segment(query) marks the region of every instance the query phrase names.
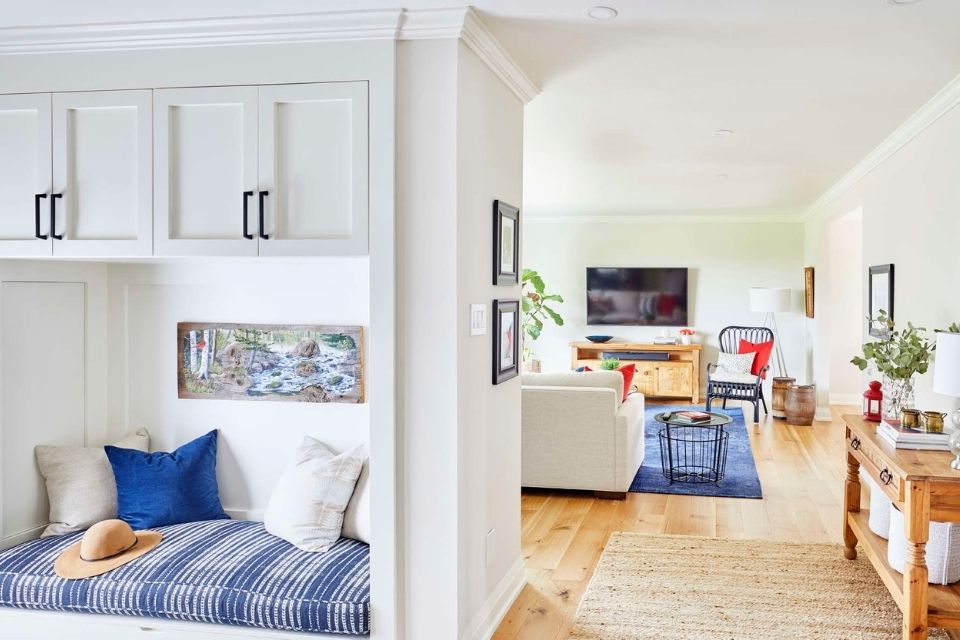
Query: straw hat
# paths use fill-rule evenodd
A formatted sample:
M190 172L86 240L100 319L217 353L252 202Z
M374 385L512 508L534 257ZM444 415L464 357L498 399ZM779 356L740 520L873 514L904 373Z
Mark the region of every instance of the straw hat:
M65 549L57 559L54 566L55 573L62 578L73 579L80 579L92 577L108 572L145 554L154 548L161 542L162 534L154 531L142 531L134 532L127 523L117 519L112 519L99 522L93 525L85 532L81 541Z

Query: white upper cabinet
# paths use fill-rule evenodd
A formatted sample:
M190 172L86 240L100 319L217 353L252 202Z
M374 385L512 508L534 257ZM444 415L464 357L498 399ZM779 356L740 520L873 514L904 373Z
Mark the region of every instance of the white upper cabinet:
M53 254L65 256L143 256L152 254L152 92L147 90L53 94L53 203L56 213L50 233L53 238Z
M260 86L260 125L259 176L260 190L264 193L263 228L260 235L260 255L286 255L365 254L368 250L368 91L365 82Z
M51 256L51 243L49 239L49 196L51 185L51 94L30 94L0 96L0 256Z
M257 196L258 90L256 86L155 90L154 95L155 173L154 178L155 207L154 250L157 255L258 255Z

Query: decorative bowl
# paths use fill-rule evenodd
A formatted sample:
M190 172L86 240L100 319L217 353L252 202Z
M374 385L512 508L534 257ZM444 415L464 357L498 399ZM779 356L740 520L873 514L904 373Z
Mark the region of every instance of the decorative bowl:
M606 335L591 335L586 337L588 341L595 343L605 343L611 340L614 336Z

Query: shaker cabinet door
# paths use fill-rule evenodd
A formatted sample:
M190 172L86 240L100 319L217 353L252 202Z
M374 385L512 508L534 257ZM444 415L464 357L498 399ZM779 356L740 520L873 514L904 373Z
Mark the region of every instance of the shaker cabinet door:
M260 255L338 255L367 254L368 247L368 87L366 82L339 82L316 84L263 86L259 90L259 174L260 188L264 193L264 227L260 236Z
M257 137L258 87L228 87L155 90L154 95L155 168L155 254L160 255L211 255L254 256L258 254Z
M147 256L152 254L152 91L147 90L58 93L53 95L53 202L56 212L50 231L53 241L53 254L67 256Z
M51 93L0 96L0 256L51 256L51 244L49 238L49 196L51 185Z

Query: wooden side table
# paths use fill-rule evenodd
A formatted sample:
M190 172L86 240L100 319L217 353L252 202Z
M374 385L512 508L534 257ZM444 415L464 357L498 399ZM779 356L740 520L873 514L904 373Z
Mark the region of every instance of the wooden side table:
M925 549L930 521L960 522L960 473L949 468L952 457L948 452L932 451L897 450L876 435L877 423L869 422L857 415L847 415L842 417L846 425L846 468L843 533L845 558L856 559L858 542L903 613L902 640L922 640L927 638L928 626L960 630L960 583L945 586L928 584L928 572L925 562ZM868 527L869 511L861 509L860 500L861 491L859 473L863 469L903 513L907 547L905 570L902 575L887 564L887 541L873 533Z

